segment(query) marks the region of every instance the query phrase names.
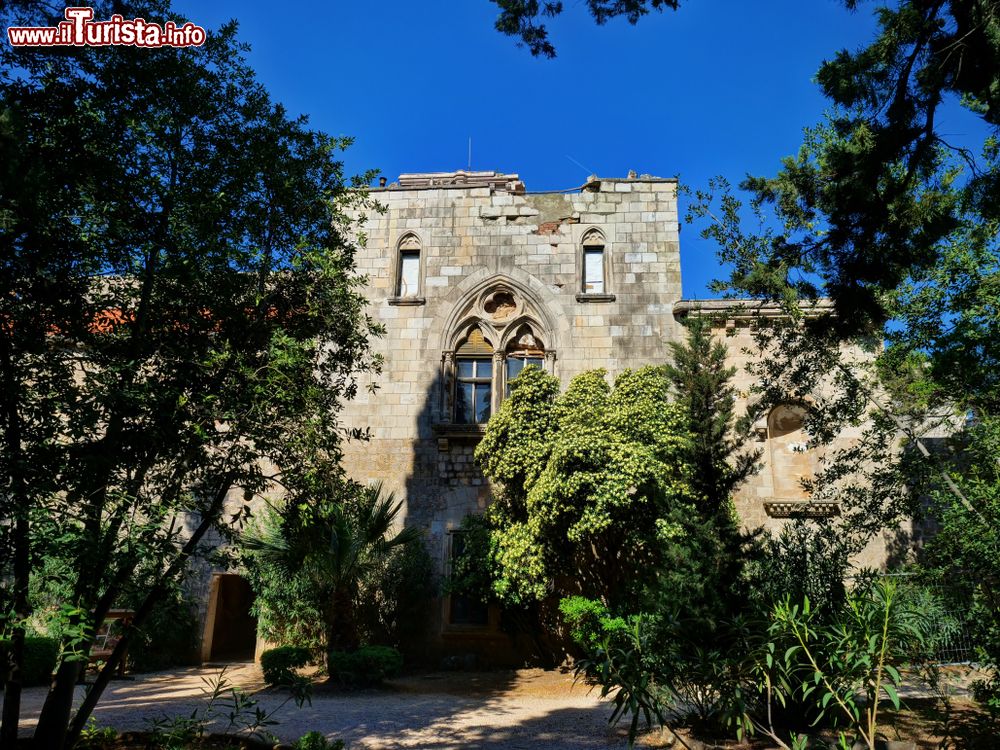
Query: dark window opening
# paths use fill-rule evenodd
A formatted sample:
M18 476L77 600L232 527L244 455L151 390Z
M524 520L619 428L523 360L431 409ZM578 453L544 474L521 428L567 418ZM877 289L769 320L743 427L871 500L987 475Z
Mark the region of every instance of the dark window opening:
M449 623L453 625L462 625L485 626L489 625L488 605L477 597L459 593L452 593L449 597ZM465 555L465 546L464 533L456 531L451 533L451 554L452 566Z

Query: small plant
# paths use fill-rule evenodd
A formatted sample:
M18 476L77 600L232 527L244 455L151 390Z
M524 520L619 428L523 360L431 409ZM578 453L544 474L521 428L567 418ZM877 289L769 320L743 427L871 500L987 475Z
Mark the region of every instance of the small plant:
M113 744L118 737L118 731L111 727L98 727L95 718L91 717L87 725L81 732L79 741L76 746L77 750L88 750L92 748L98 749Z
M202 743L211 724L224 722L221 734L238 733L269 741L276 741L267 728L277 724L274 715L292 699L300 707L310 699L305 691L293 691L290 697L269 712L261 708L254 697L230 683L224 667L214 679L202 678L205 685L205 701L203 707L197 709L189 716L165 717L151 721L154 746L167 750L187 747Z
M344 750L345 745L342 740L328 740L324 735L317 731L310 731L298 739L293 746L294 750Z
M331 651L328 655L327 667L331 679L350 686L367 686L380 684L383 680L397 675L401 672L403 665L402 655L396 649L382 646L366 646L352 652Z
M262 653L260 661L264 679L267 684L273 686L292 686L300 679L296 670L307 665L311 659L311 654L308 648L292 646L284 646L267 650Z
M894 662L904 655L912 653L926 640L926 624L919 613L900 607L897 597L897 583L885 579L849 595L843 612L831 623L822 623L806 597L801 606L786 601L775 607L771 635L776 640L789 644L779 665L783 672L786 698L796 697L813 703L817 710L816 724L829 712L846 723L867 748L874 750L879 736L879 712L882 699L887 698L898 712L900 705L898 691L902 678ZM839 747L851 747L847 732L839 732Z

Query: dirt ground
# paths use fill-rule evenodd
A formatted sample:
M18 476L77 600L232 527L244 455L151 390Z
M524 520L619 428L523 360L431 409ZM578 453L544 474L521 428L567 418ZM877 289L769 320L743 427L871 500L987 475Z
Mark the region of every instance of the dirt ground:
M331 739L340 738L356 749L423 748L428 750L549 748L553 750L626 748L625 733L608 728L609 707L588 686L574 682L572 675L539 669L483 673L434 673L393 679L386 689L355 692L318 691L310 704L299 708L288 702L274 715L280 724L270 729L280 740L291 741L310 730L318 730ZM112 726L121 731L146 729L153 718L188 715L203 703L205 683L220 673L219 667L202 667L139 676L134 680L114 681L94 713L98 726ZM228 667L225 674L234 683L250 691L264 687L258 668L250 663ZM22 731L33 727L45 693L43 688L25 690ZM266 690L256 695L261 706L269 710L284 702L286 695Z
M313 729L332 739L344 739L353 750L408 748L447 750L478 747L487 750L534 748L556 750L626 748L625 730L609 728L610 704L599 699L597 690L574 679L571 673L533 669L479 673L447 672L413 675L392 680L385 689L354 692L318 689L311 704L298 709L283 693L265 690L259 669L251 663L226 666L225 673L231 683L253 692L265 710L275 709L278 722L270 731L286 743ZM967 686L974 675L966 667L946 670L943 678L951 697L952 713L943 714L943 705L912 681L902 692L907 708L896 721L897 732L887 727L887 737L917 739L920 750L944 749L995 750L1000 747L1000 728L969 700ZM113 682L95 712L97 726L110 726L122 731L149 729L152 719L189 715L204 704L205 686L222 672L220 665L144 675ZM42 687L25 691L21 731L33 728L45 693ZM664 732L644 736L639 744L648 747L671 747L673 739ZM684 737L694 747L706 747L685 732ZM734 743L706 743L710 746L735 747ZM767 747L767 743L756 742L753 747Z

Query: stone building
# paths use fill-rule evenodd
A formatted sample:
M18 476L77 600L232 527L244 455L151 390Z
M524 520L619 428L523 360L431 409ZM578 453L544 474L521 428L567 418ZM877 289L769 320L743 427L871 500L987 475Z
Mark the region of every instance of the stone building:
M380 480L406 502L406 522L424 527L443 574L461 543L455 532L465 515L484 511L491 492L472 457L488 416L498 408L509 382L526 364L534 364L557 376L564 386L581 371L603 366L612 378L624 369L665 362L666 342L683 336L680 318L689 314L720 313L717 305L682 300L677 189L676 180L651 177L591 178L581 189L563 192L530 192L515 174L459 172L404 175L373 195L387 210L369 215L365 228L367 240L358 257L359 270L369 277L370 312L386 326L386 336L374 343L386 360L376 393L361 396L344 412L348 424L371 427L371 442L349 447L346 469L359 481ZM766 445L763 470L741 490L736 505L748 524L774 526L796 504L808 499L799 479L810 476L816 460L804 436L801 408L791 404L772 411L756 433ZM490 642L495 636L495 616L443 599L438 630L443 648L475 636ZM737 366L745 364L747 337L718 329ZM742 367L737 386L749 391L748 377Z
M371 211L363 228L367 239L357 255L358 271L368 276L369 313L386 327L385 336L372 342L386 362L373 393L362 387L343 412L346 425L371 428L370 442L346 444L347 473L360 482L380 481L405 502L405 522L426 529L429 548L443 576L461 544L458 528L466 514L482 512L490 501L490 490L472 456L490 414L498 409L510 381L525 365L534 364L557 376L564 386L578 373L601 366L613 377L623 370L666 361L667 343L684 335L680 319L689 314L719 314L726 304L682 300L677 189L677 180L652 177L591 178L577 190L530 192L514 173L462 172L405 175L373 193L385 212ZM757 439L763 443L763 470L741 489L735 503L747 526L777 526L795 505L808 500L800 480L814 472L816 459L804 436L802 407L791 404L776 409L757 426ZM445 596L435 606L434 645L438 652L488 651L499 660L508 640L498 630L498 614ZM211 658L233 612L245 609L247 592L232 576L204 577L206 597L204 658ZM745 348L752 344L745 328L723 319L716 330L739 370L737 389L749 391ZM873 548L869 563L885 553Z

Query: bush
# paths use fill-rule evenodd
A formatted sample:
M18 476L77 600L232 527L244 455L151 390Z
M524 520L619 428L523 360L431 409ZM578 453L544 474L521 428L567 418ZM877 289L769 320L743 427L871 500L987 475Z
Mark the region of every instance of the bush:
M195 606L190 597L178 589L156 604L147 620L138 630L129 647L127 658L129 669L134 672L150 672L200 663L195 645L198 641L198 621L195 611ZM141 601L137 596L129 598L128 605L136 608Z
M298 739L293 746L294 750L343 750L344 746L343 740L328 740L320 732L314 731L310 731Z
M403 658L399 651L390 647L378 646L365 646L353 652L329 651L327 664L330 678L345 685L356 686L377 685L385 679L398 675L402 670Z
M386 644L399 649L409 657L422 654L433 611L432 602L438 593L434 578L435 564L423 540L419 539L409 544L395 548L387 558L372 568L362 582L356 604L356 613L362 642Z
M311 659L311 652L308 648L293 646L283 646L264 651L261 656L261 666L265 682L269 685L276 686L287 686L292 684L299 678L296 670L307 665Z
M29 686L47 685L50 681L57 662L59 651L59 644L56 639L45 637L29 637L25 638L25 653L22 674L22 686ZM9 641L0 641L0 664L5 665L0 672L0 676L6 677L6 665L9 659Z

